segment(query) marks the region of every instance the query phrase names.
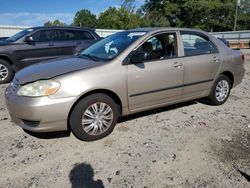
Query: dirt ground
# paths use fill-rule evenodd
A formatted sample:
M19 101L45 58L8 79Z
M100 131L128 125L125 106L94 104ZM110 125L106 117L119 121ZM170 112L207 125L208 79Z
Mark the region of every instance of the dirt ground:
M188 188L195 187L250 187L250 68L250 62L245 64L246 74L243 83L232 90L229 100L222 106L210 106L194 101L131 116L121 119L111 135L101 140L89 143L80 141L72 135L46 135L47 138L37 138L26 133L19 127L11 123L10 118L4 104L4 91L7 85L0 85L0 187L54 187L74 187L91 187L137 188L166 187L184 187Z

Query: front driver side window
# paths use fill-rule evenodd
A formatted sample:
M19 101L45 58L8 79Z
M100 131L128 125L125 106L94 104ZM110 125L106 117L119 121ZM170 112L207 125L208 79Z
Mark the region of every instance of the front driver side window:
M177 42L176 35L173 33L165 33L163 34L159 34L151 38L142 44L137 50L140 51L147 53L147 59L148 61L166 59L173 58L177 57L178 53L177 48Z
M40 31L39 31L32 35L34 42L42 42L57 41L58 39L57 32L54 30L42 30Z

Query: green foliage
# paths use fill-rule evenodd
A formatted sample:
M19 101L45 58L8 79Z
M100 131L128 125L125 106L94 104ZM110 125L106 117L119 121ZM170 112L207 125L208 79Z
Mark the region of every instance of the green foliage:
M123 8L124 8L130 12L135 12L135 0L123 0L121 6Z
M48 26L46 27L53 26L65 26L66 24L62 22L58 21L60 20L55 20L53 21L46 21L48 22L44 23L44 26Z
M240 30L250 30L250 1L248 0L244 0L246 1L241 0L241 4L239 10L238 22L237 29Z
M142 6L140 11L141 13L147 21L149 25L149 26L156 27L166 27L170 26L170 21L167 16L168 13L169 15L171 11L169 12L166 11L166 7L167 8L164 1L160 0L146 0L145 4Z
M123 7L119 8L111 7L105 11L101 13L98 19L98 26L99 28L114 29L127 29L141 27L145 24L144 20L137 14L133 12L128 11L126 8Z
M141 8L141 10L149 21L151 26L172 26L199 28L204 30L211 31L227 31L233 29L234 20L235 16L236 0L177 0L146 0L145 4ZM250 23L250 0L241 0L241 6L239 7L238 24L238 29L250 29L250 25L246 23Z
M83 27L95 28L97 26L97 22L96 15L92 14L89 10L83 9L79 11L78 11L75 16L74 19L74 25L78 26Z
M184 3L182 7L182 14L180 14L180 18L183 18L181 23L180 26L199 28L204 30L211 31L220 31L231 30L233 29L235 5L234 0L227 0L226 2L223 0L213 0L209 1L201 0L188 0L190 1ZM188 11L188 14L184 14L184 12L187 13Z
M228 31L233 30L235 16L236 2L237 0L167 0L146 0L143 6L136 11L135 6L136 0L122 0L121 6L120 8L110 7L105 11L99 14L98 17L90 12L89 10L83 9L77 12L74 18L74 25L84 27L114 29L127 29L141 27L180 27L197 28L209 31ZM250 0L241 0L241 5L239 5L237 30L250 30ZM58 20L52 21L54 22L49 21L43 24L47 26L58 25L66 25Z

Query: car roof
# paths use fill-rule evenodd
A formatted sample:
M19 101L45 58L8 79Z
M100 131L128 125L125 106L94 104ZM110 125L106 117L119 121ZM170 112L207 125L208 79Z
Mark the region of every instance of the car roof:
M182 31L203 32L204 34L204 31L197 29L187 28L169 27L149 27L147 28L139 28L127 30L123 30L129 32L153 32L170 31ZM89 28L80 27L74 26L38 26L36 27L32 27L28 29L32 29L36 30L41 29L69 29L82 30L95 31L95 29Z
M151 28L139 28L127 30L128 31L143 32L154 32L169 31L183 31L198 32L203 32L204 34L204 31L197 29L190 28L186 28L170 27L158 27L154 28L150 27Z
M41 29L70 29L81 30L85 30L94 31L94 29L88 28L79 27L75 26L35 26L37 27L32 27L27 29L32 29L36 30Z

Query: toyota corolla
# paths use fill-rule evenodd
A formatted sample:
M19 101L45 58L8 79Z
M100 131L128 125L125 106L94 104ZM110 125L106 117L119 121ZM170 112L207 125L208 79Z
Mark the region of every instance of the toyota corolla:
M119 117L151 109L195 99L204 98L212 105L221 105L228 99L231 89L242 81L245 72L244 67L244 55L239 51L234 51L222 42L211 35L200 30L173 28L149 28L124 31L110 36L100 41L83 51L79 55L68 58L55 60L30 66L18 72L12 82L5 91L6 104L13 121L26 130L36 132L46 132L71 130L77 138L87 141L99 140L111 133Z

